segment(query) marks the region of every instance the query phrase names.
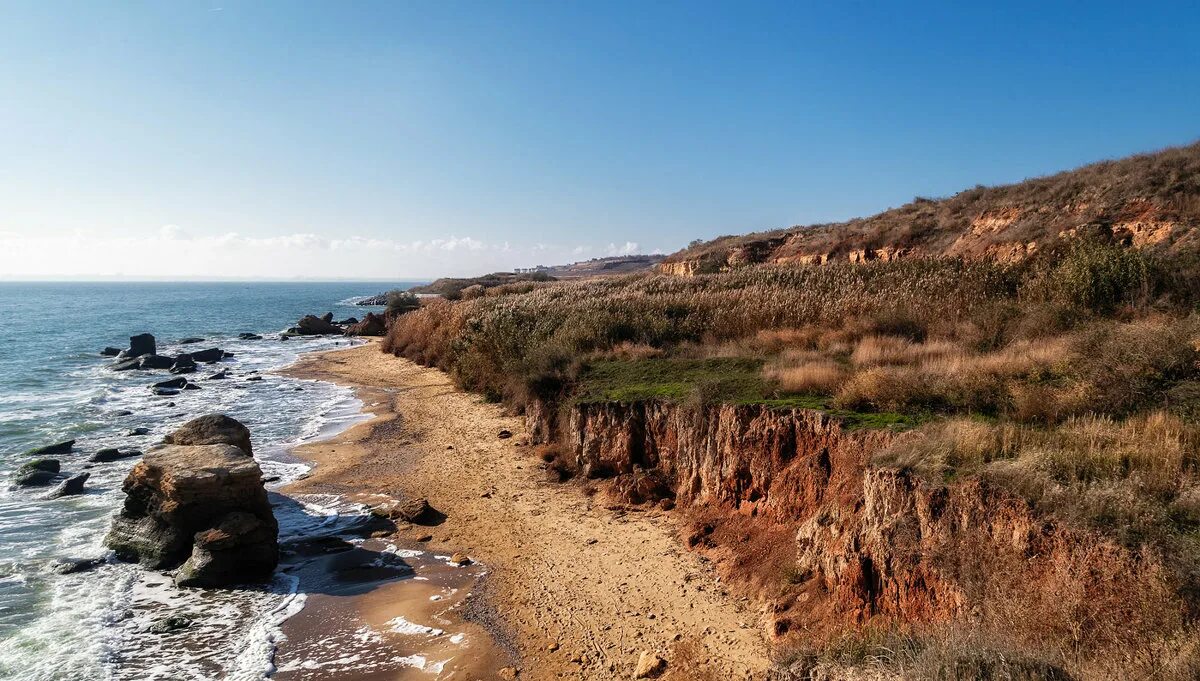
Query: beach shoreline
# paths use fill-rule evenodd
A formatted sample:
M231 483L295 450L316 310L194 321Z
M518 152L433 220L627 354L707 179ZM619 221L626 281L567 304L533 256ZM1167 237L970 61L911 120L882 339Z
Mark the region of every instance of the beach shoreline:
M684 549L675 537L676 519L661 510L611 509L573 483L553 483L525 437L523 420L454 387L445 373L382 353L376 342L345 349L308 353L281 374L350 386L371 418L328 440L299 445L292 453L314 465L310 475L285 489L289 494L335 494L367 505L385 497L427 499L440 521L433 525L399 524L395 531L371 540L445 556L457 552L471 557L478 569L471 595L437 616L472 633L471 654L460 661L463 673L438 678L606 679L631 678L639 656L648 650L671 662L664 678L759 678L767 666L766 646L756 624L760 613L727 593L708 564ZM284 651L320 634L310 616L322 608L326 618L351 611L372 622L383 622L416 602L396 595L412 583L403 580L348 597L323 596L284 624ZM351 675L338 678L405 678L403 672L384 675ZM516 436L500 438L504 429Z

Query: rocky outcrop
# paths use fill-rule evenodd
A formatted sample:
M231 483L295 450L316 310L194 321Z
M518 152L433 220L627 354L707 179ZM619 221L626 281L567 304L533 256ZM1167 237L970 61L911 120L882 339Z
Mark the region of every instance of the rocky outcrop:
M277 526L261 478L260 466L236 446L225 444L204 445L162 445L148 452L131 470L122 486L127 498L105 541L121 560L135 561L154 569L180 568L175 577L179 585L208 587L260 581L270 577L278 561Z
M288 329L288 333L292 335L322 335L341 334L343 330L332 323L332 314L327 314L328 319L311 315L307 315L300 319L295 326Z
M345 335L360 336L382 336L387 334L387 326L383 316L368 312L362 321L352 324L346 328Z
M196 445L227 444L235 446L247 456L253 456L250 431L247 427L237 420L222 414L210 414L191 420L164 438L165 444L184 445Z

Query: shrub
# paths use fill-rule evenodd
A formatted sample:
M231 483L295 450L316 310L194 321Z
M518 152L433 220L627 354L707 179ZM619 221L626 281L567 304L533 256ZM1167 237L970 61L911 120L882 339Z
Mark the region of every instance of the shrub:
M420 308L420 302L417 296L411 292L398 290L393 290L386 293L387 313L389 317L406 313Z

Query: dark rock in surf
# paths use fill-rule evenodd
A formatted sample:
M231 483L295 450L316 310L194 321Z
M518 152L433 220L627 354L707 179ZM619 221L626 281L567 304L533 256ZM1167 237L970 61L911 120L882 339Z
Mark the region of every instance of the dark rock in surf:
M185 378L179 377L154 383L151 387L153 388L182 389L189 381Z
M261 381L263 380L262 376L251 376L244 379L247 381Z
M123 371L136 369L140 369L140 358L128 358L126 359L121 359L109 366L109 368L114 371Z
M380 294L365 298L356 302L355 305L362 306L385 306L387 303L387 294Z
M208 376L206 380L220 380L228 378L228 370L224 369L209 376Z
M190 391L201 390L201 386L194 383L188 382L182 389L186 391Z
M99 450L89 457L88 461L92 463L104 463L141 456L142 452L138 450L127 450L123 451L116 448L105 448Z
M112 412L110 416L117 417L131 416L134 413L130 410L117 410L119 411Z
M124 357L139 357L145 355L152 355L156 354L156 342L155 337L151 334L145 333L129 337L130 346L128 350L124 351Z
M336 325L341 326L348 326L359 323L360 320L353 316L335 323Z
M103 349L100 353L102 356L111 357L116 357L121 353L121 349L109 346Z
M200 337L189 337L178 340L178 343L182 345L189 344L194 344L203 342L207 339Z
M85 471L68 478L58 485L48 496L48 498L56 498L79 495L84 493L84 485L91 475Z
M145 427L136 427L127 432L125 436L143 436L149 434L150 429Z
M154 395L159 396L175 396L179 394L181 390L170 388L153 388L152 391Z
M250 432L243 423L223 414L209 414L192 420L166 436L163 441L168 444L181 445L197 445L228 444L237 447L247 456L253 456Z
M64 454L72 452L76 440L72 439L54 444L28 450L26 454L32 456L40 456Z
M140 357L136 368L142 370L154 370L169 369L174 365L175 361L172 357L153 354L148 354Z
M50 569L56 573L61 574L75 574L89 571L107 562L105 558L75 559L77 558L60 558L50 564Z
M13 483L19 487L36 486L46 486L59 477L60 470L60 462L56 459L37 459L26 463L19 467L13 474Z
M261 340L264 338L261 335L252 333L240 333L237 337L241 340Z
M191 359L196 362L211 363L221 360L228 354L218 348L207 349L191 353Z
M175 358L173 363L169 370L173 374L181 374L192 373L197 370L196 362L191 354L181 354Z
M333 316L332 312L328 312L320 318L321 320L328 324L332 324L333 320Z

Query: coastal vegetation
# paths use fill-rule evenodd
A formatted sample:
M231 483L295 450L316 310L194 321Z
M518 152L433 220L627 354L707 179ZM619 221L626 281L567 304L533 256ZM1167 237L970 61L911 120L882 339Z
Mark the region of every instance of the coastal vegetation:
M435 299L392 323L382 349L449 372L458 385L523 413L549 444L542 455L555 479L613 477L610 493L628 503L694 502L690 512L703 521L688 543L698 550L727 543L721 558L772 611L780 667L803 677L824 663L850 663L937 676L968 659L1027 678L1108 678L1119 671L1179 680L1200 674L1200 651L1190 644L1200 606L1200 396L1200 292L1192 221L1200 214L1195 179L1200 147L1194 146L1094 166L1009 187L976 188L942 201L920 199L907 207L841 226L700 242L664 260L657 273L553 282L523 281L476 289L456 300ZM848 476L859 502L833 508L819 498L840 474ZM887 522L857 510L880 494L912 509ZM1045 548L1023 559L995 537L1029 531ZM845 581L830 554L845 550L863 560L864 581ZM787 612L815 589L833 604L828 611L810 600L799 628ZM797 537L798 554L756 540L779 532ZM861 536L843 549L820 529L840 516L841 536ZM791 462L813 440L818 477ZM842 436L798 415L818 412L840 424ZM882 539L917 515L923 529ZM947 526L937 517L957 503L963 516ZM988 231L987 247L955 247ZM723 463L712 469L701 450L718 451ZM795 428L794 446L769 434ZM892 587L900 606L875 602ZM1064 202L1078 205L1069 220L1056 212ZM873 575L878 560L887 560L891 576ZM969 617L941 601L970 603ZM748 524L737 508L767 517Z

